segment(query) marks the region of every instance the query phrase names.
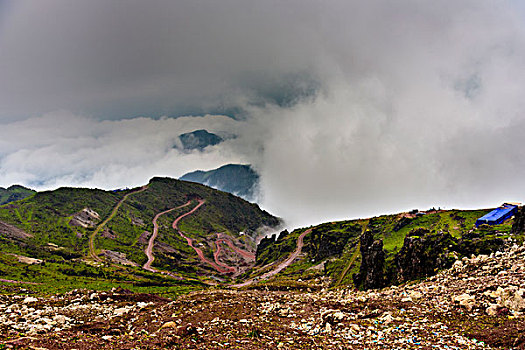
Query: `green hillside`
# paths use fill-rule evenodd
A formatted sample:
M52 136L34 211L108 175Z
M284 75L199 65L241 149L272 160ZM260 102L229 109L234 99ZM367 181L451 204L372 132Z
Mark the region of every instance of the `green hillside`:
M197 205L197 199L205 200L204 205L180 221L179 227L203 252L206 257L212 257L216 233L221 232L244 244L244 248L255 250L255 240L259 227L279 225L279 220L258 207L230 194L218 191L202 185L168 178L153 178L144 190L105 191L96 189L72 188L61 188L54 191L40 192L29 198L0 207L0 275L2 279L43 283L30 287L44 289L80 287L99 288L124 283L140 288L167 288L166 294L173 288L193 286L219 273L198 259L196 253L171 225L175 218L189 211ZM153 250L155 257L152 267L159 271L165 271L184 281L174 281L173 277L144 270L141 266L148 260L144 252L153 228L153 219L155 215L166 210L178 207L187 203L186 207L176 209L159 217L159 231ZM32 264L20 262L25 256L43 261ZM94 260L89 252L89 238L93 237ZM117 207L118 203L127 195L126 199ZM56 285L48 286L51 280Z
M523 232L512 233L512 218L500 225L492 226L483 225L478 228L474 226L476 219L490 211L489 209L464 211L460 210L430 210L426 212L379 216L373 218L326 223L312 227L312 232L305 237L301 256L288 268L272 280L266 282L266 285L298 285L296 281L317 281L329 279L331 286L350 285L360 288L379 288L429 276L444 268L450 267L456 259L473 254L491 254L516 240L523 241ZM289 233L285 231L279 235L267 238L262 240L257 250L256 266L252 272L242 277L253 278L269 270L279 261L283 261L296 247L297 236L306 229L299 229Z
M37 192L19 185L12 185L6 189L1 187L0 188L0 205L6 204L15 201L28 197Z

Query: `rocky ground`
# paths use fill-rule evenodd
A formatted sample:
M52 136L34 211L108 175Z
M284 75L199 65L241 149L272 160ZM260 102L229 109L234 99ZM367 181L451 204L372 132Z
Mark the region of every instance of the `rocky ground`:
M27 294L19 287L13 287L14 294L0 296L0 348L35 349L404 349L412 348L445 349L525 348L525 247L514 246L505 252L457 261L452 268L418 283L363 292L348 289L324 290L316 292L249 290L244 291L211 289L182 296L174 301L147 294L134 294L121 289L105 292L77 291L49 298L42 298Z

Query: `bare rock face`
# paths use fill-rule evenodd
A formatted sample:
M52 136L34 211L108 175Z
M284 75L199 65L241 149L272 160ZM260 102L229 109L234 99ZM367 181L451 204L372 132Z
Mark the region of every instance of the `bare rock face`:
M100 218L99 214L95 211L89 208L85 208L79 212L74 214L69 224L72 226L80 226L86 228L90 228L95 227Z
M359 273L354 276L354 283L356 287L363 289L370 289L379 288L433 276L440 270L450 268L458 258L474 255L484 256L504 249L506 241L499 237L483 237L476 233L472 235L465 235L461 238L457 239L447 232L430 232L429 230L420 228L412 231L406 236L400 250L394 255L393 259L386 259L386 254L383 250L383 244L381 240L374 240L372 232L367 231L360 238L360 249L362 262Z
M113 262L114 263L131 266L139 266L136 263L128 259L125 253L109 250L103 250L101 254L104 257L108 260Z
M385 275L384 271L385 261L385 253L383 250L383 242L380 240L374 240L373 235L369 230L361 235L360 240L360 250L362 257L361 267L359 273L354 276L354 284L365 289L370 289L385 287Z
M523 232L525 232L525 207L521 207L515 217L514 223L512 227L512 231L511 232L515 234Z
M0 221L0 235L4 237L12 238L17 239L23 239L27 238L32 237L32 235L12 225Z
M423 277L434 275L438 269L451 267L455 260L454 256L449 254L448 247L454 243L454 238L448 233L429 234L425 229L426 232L417 232L409 234L405 239L403 246L395 258L395 282L404 282Z

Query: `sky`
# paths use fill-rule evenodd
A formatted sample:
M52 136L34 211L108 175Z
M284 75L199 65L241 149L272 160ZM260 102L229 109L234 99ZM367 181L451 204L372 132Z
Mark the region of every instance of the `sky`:
M261 176L259 205L296 227L334 220L356 218L432 207L457 208L495 207L505 201L525 201L525 154L522 150L525 122L525 7L520 1L480 0L451 1L391 0L351 1L274 0L175 1L97 0L0 0L0 187L17 183L41 190L67 186L97 187L106 189L140 186L154 176L178 177L195 169L209 170L227 163L251 163ZM178 135L201 128L227 137L225 142L202 151L181 152Z

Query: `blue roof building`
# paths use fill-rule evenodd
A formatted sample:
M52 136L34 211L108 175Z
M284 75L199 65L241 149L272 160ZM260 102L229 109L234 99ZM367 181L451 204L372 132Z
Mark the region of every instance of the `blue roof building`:
M505 203L501 207L497 208L480 218L476 220L475 226L478 227L483 224L494 225L501 224L506 220L510 218L517 213L518 205Z

